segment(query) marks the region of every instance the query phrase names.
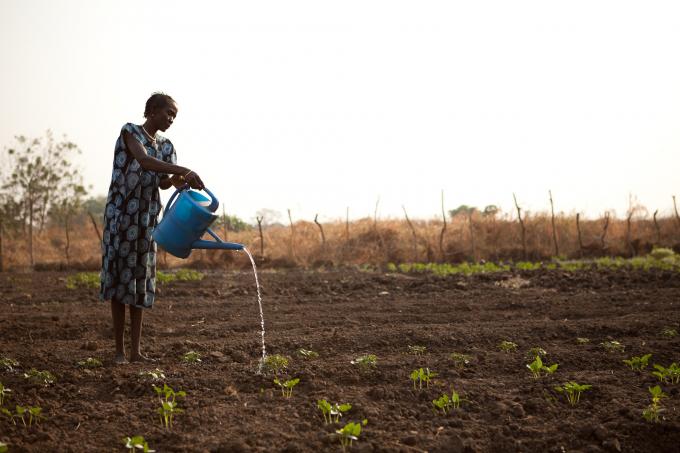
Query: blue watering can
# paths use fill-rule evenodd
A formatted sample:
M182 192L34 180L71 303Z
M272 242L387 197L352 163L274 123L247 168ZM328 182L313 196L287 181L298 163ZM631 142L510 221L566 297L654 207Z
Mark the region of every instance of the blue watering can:
M241 244L222 241L209 227L218 217L215 213L219 205L219 201L208 189L204 189L210 199L196 191L190 190L185 186L175 191L168 202L162 219L153 232L153 238L161 247L174 256L181 258L187 258L191 253L192 249L217 249L240 250L245 247ZM211 235L216 241L202 240L201 238L205 232Z

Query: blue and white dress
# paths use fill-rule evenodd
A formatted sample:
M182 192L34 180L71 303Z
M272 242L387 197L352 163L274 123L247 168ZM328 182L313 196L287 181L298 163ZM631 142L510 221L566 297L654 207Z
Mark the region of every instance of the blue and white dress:
M113 169L105 210L102 246L102 262L100 296L100 300L111 300L138 307L151 308L155 299L156 266L156 244L152 238L153 231L158 222L158 215L161 209L159 186L161 179L167 178L168 174L143 170L138 162L127 149L122 132L126 131L143 145L148 155L168 163L176 164L176 153L173 145L167 138L156 135L155 142L149 139L138 125L128 123L123 126L115 146Z

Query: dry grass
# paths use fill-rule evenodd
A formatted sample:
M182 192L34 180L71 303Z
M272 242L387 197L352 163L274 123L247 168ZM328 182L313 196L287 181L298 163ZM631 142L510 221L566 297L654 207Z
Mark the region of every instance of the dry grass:
M518 261L525 258L521 243L520 227L517 221L507 218L493 219L475 215L472 220L475 246L473 250L468 220L464 215L448 220L443 242L443 251L439 246L439 239L442 228L442 220L412 220L417 240L405 220L383 220L363 219L350 222L348 230L344 221L322 224L326 238L326 245L322 244L319 228L314 222L301 221L295 222L293 236L289 226L273 226L264 229L264 256L260 256L260 240L257 228L237 233L230 232L227 240L245 244L263 265L282 267L302 266L307 267L342 265L383 265L387 263L415 262ZM640 219L632 221L631 236L632 251L626 239L626 219L611 218L605 242L605 249L601 247L603 219L581 221L583 249L579 249L575 217L557 216L556 225L560 256L568 258L603 256L628 256L647 253L655 245L671 247L680 245L680 228L674 218L659 218L659 238L652 219ZM71 233L71 264L67 266L63 249L65 243L63 229L51 228L34 237L36 269L66 267L95 270L100 267L100 248L92 224L84 222ZM530 214L524 221L526 227L527 259L535 261L550 259L554 254L550 214ZM250 264L245 255L231 252L195 250L189 260L181 260L159 252L159 267L191 266L198 267L220 265L231 267L244 267ZM3 262L6 269L20 269L28 267L27 239L23 233L6 234L3 240Z

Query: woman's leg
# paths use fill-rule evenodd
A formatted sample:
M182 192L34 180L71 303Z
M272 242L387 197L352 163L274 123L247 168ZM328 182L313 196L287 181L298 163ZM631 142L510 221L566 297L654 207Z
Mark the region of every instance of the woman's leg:
M124 347L124 335L125 313L125 304L124 304L111 300L111 306L116 353L115 354L115 363L124 363L127 361L125 356Z
M142 355L140 349L143 314L144 309L130 305L131 329L131 361L142 361L149 360L144 356Z

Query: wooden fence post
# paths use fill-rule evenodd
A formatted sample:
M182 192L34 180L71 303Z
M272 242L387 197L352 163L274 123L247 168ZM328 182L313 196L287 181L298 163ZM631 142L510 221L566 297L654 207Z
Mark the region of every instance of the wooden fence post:
M263 216L256 216L256 218L258 225L260 240L260 256L262 260L264 257L264 242L263 237L262 226Z
M601 249L604 251L606 248L606 244L605 240L609 225L610 215L611 214L607 211L604 215L604 220L603 231L600 239L601 245Z
M443 243L445 233L447 226L445 211L444 206L444 192L442 189L441 194L441 206L443 221L443 225L440 233L439 242L439 249L442 262L445 261L445 257Z
M653 214L653 220L655 228L656 236L656 243L655 245L659 246L661 242L661 238L660 227L657 220L658 210L657 208Z
M405 206L402 205L402 209L403 209L406 221L412 233L412 258L414 263L418 263L417 246L417 237L415 229L413 225L408 216Z
M326 247L326 238L321 223L318 222L318 214L315 214L314 222L318 227L320 231L322 242L322 253L324 253L325 255Z
M555 257L559 256L559 251L557 237L555 221L554 206L551 190L549 190L549 194L551 209L551 214L552 234L553 240L555 253Z
M518 204L515 194L513 192L513 197L515 205L517 210L519 223L521 228L521 237L523 253L523 258L526 262L527 258L526 239L526 235L525 228L523 220L521 216L521 209Z
M291 232L290 245L290 256L291 260L295 261L295 254L294 245L295 233L292 219L291 210L289 209L287 210L289 219Z
M576 213L576 223L577 233L579 248L579 254L580 258L583 258L583 247L582 236L580 226L580 213Z

